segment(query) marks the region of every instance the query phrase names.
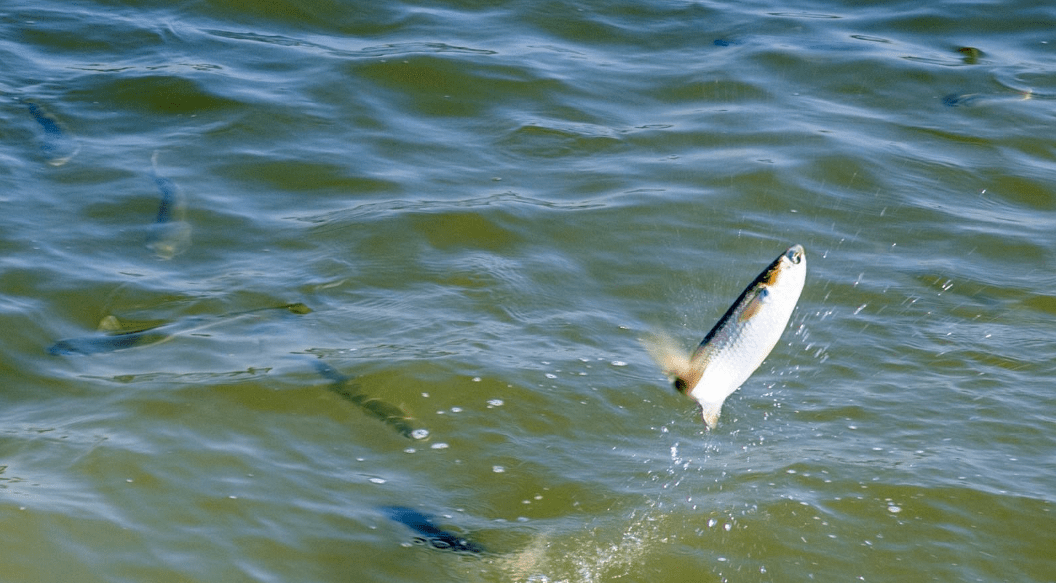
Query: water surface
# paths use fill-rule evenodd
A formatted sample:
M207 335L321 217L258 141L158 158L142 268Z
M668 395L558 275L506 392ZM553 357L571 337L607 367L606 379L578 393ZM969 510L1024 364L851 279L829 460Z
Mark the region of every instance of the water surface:
M14 1L0 24L0 324L0 515L5 579L13 581L743 581L1051 581L1056 568L1056 398L1051 380L1056 372L1056 150L1050 132L1056 112L1056 10L1026 2L952 4L607 2L394 2L34 2ZM716 431L706 432L692 403L673 392L638 340L664 330L692 348L761 269L795 242L808 251L808 283L783 340L755 375L728 400ZM113 334L118 330L180 330L163 342L86 355L48 353L57 340ZM410 508L488 552L455 553L424 544L383 509ZM190 238L157 254L158 210L177 187ZM224 317L298 302L311 313ZM413 417L413 436L377 412L396 410Z

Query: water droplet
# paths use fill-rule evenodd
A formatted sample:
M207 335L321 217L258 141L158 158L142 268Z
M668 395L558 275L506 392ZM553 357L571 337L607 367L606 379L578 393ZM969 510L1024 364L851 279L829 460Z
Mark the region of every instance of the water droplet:
M431 445L431 448L439 450L440 449L446 449L450 446L447 443L439 442Z
M492 469L494 473L503 473L505 472L505 468L503 466L495 465Z
M376 484L382 484L386 483L386 479L374 477L369 479L370 482Z
M623 367L628 365L628 362L616 360L611 362L612 365L615 366L619 367Z
M504 404L503 400L499 399L491 399L487 401L487 403L489 408L502 406Z

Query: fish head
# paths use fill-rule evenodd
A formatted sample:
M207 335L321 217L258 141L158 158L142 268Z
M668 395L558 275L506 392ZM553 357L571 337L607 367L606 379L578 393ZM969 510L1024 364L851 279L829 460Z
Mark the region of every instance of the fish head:
M779 286L784 287L787 282L800 289L805 281L806 267L806 256L804 248L798 244L790 247L774 261L764 274L763 278L767 288Z
M792 297L792 308L798 300L805 283L807 262L804 248L798 244L790 247L773 262L757 279L742 296L742 300L749 300L738 314L739 320L746 321L757 315L764 304L771 302L780 302Z

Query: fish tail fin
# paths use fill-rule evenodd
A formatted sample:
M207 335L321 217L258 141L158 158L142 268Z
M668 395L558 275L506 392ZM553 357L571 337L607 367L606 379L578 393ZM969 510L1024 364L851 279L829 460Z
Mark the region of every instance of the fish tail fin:
M655 332L640 340L647 351L664 373L672 380L679 391L684 393L694 387L687 385L687 380L693 376L693 369L692 360L674 338L666 334Z
M708 430L712 430L716 427L722 406L722 402L717 404L711 403L705 403L701 402L702 417L707 426Z

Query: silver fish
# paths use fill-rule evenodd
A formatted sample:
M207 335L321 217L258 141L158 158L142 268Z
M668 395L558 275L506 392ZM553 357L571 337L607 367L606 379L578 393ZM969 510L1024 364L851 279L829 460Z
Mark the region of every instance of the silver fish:
M186 221L186 197L176 183L159 175L157 163L158 152L154 151L151 160L152 166L151 175L161 195L161 199L156 219L147 238L146 246L161 259L168 260L186 251L191 245L192 226Z
M676 389L697 401L701 406L703 418L709 429L715 427L725 399L740 387L762 363L776 345L786 327L804 286L806 273L806 256L802 246L794 245L779 256L743 291L736 301L706 336L688 359L668 340L654 339L646 345L658 363L673 380Z

